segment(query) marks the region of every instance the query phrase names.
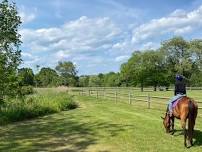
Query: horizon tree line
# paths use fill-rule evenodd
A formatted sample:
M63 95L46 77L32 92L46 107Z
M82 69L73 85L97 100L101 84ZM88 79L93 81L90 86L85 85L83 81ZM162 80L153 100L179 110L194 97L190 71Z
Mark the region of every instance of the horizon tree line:
M128 61L124 63L120 66L120 72L100 73L96 75L85 75L77 76L78 72L75 65L70 61L59 62L55 69L47 68L43 68L34 76L34 80L38 85L40 87L57 86L62 85L66 86L89 87L116 87L123 86L130 87L128 86L139 87L143 90L143 88L149 86L153 86L155 91L158 87L163 86L168 88L174 84L174 79L176 74L181 74L185 77L188 86L202 86L202 40L198 39L189 41L187 41L181 37L174 37L170 39L162 42L160 47L155 50L144 50L134 51Z

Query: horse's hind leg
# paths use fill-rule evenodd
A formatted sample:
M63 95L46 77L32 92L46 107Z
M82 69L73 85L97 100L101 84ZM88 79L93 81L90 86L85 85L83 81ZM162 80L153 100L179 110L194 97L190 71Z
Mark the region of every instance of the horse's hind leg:
M184 146L187 147L187 141L186 143L187 137L186 124L186 120L182 119L181 120L181 124L184 134Z
M186 128L183 128L184 134L184 146L187 147L187 142L186 141L187 137L187 133Z

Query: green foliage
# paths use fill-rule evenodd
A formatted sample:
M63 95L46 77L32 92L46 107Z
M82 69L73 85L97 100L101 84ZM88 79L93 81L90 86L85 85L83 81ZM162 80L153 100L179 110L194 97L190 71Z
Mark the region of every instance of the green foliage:
M79 86L82 87L87 87L89 84L89 76L80 76L79 79Z
M174 73L178 73L183 75L186 76L190 71L192 67L191 53L189 47L190 49L190 45L189 42L188 42L181 37L175 37L173 38L163 42L161 47L160 49L165 52L165 55L166 61L168 65L169 70L170 70Z
M34 92L33 86L24 86L20 87L20 90L19 95L22 96L33 94Z
M57 73L58 72L62 79L62 84L66 86L77 86L78 84L78 80L76 67L72 62L68 61L69 62L63 61L65 62L59 62L55 69L56 69Z
M202 71L197 73L196 72L192 74L191 79L190 77L190 82L191 86L201 87L202 85Z
M159 50L145 50L141 52L137 51L133 53L132 57L125 63L121 65L121 71L120 75L121 81L121 85L125 84L125 86L136 86L140 85L143 91L143 86L154 86L155 91L157 86L165 86L167 87L174 82L174 78L177 73L182 74L188 79L192 78L189 82L193 86L199 86L200 82L199 78L196 78L197 73L201 73L202 61L202 45L201 40L194 40L190 42L185 40L181 37L175 37L163 42Z
M78 105L77 103L73 101L72 97L68 96L65 92L60 92L56 93L52 92L43 92L43 94L38 93L38 94L31 96L26 97L24 101L19 100L11 100L7 101L0 107L1 111L0 124L4 124L10 122L33 118L53 113L59 112L63 110L67 110L76 108Z
M120 85L120 78L119 73L110 72L104 75L104 86L109 87L115 87Z
M21 52L19 48L19 47L21 43L20 38L20 34L18 33L18 29L21 23L20 18L18 15L16 7L14 3L13 4L9 4L8 0L3 0L0 4L0 91L0 100L2 100L7 96L14 96L17 94L18 86L17 72L17 68L21 62Z
M59 76L58 75L56 71L50 68L42 68L39 73L35 76L35 79L37 86L44 87L48 87L57 86L59 85L61 81Z
M70 110L74 109L78 107L78 103L72 100L72 97L69 102L65 102L61 103L61 110L64 110L62 111L66 110Z
M101 81L102 81L98 76L94 75L92 76L90 76L89 81L89 87L100 87L102 85Z
M198 39L194 40L193 39L190 43L190 47L191 45L190 50L192 53L192 59L193 57L195 64L196 62L197 68L198 69L201 71L202 71L202 40Z
M34 74L32 69L30 68L22 68L18 70L18 74L19 82L20 86L27 86L32 85L33 87L34 83Z

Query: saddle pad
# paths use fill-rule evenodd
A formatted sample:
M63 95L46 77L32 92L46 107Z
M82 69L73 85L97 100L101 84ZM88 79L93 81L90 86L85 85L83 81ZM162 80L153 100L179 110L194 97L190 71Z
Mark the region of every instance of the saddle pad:
M174 108L183 97L180 97L180 98L176 100L173 102L172 103L172 108Z

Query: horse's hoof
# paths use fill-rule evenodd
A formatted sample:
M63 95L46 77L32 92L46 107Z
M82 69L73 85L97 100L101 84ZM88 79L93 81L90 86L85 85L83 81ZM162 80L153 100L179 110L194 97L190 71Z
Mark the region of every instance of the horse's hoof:
M188 143L184 144L184 145L187 149L193 146L192 145L189 141Z

